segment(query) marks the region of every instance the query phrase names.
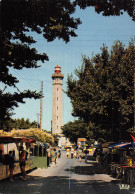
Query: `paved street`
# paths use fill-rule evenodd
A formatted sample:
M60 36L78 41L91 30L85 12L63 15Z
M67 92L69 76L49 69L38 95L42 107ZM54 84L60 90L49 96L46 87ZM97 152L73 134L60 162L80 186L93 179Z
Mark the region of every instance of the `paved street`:
M23 181L19 180L19 177L15 177L15 178L14 182L9 182L9 180L4 180L0 182L0 194L8 194L12 193L17 194L73 194L124 194L135 193L133 192L129 192L128 190L124 189L120 189L120 183L119 181L114 179L108 175L103 173L102 167L95 161L91 158L86 165L83 158L82 162L80 162L79 163L77 159L66 159L66 154L63 150L62 155L62 157L58 160L56 168L53 163L51 166L46 169L37 169L28 174L28 179L27 181Z

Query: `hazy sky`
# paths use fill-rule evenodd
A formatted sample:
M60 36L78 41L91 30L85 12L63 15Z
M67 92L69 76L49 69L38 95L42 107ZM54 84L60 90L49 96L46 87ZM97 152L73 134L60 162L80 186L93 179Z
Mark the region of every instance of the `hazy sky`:
M74 38L71 38L70 42L66 44L63 40L56 40L52 42L48 43L43 39L41 35L34 34L34 37L37 41L37 43L33 45L38 51L40 53L46 53L49 57L49 62L41 63L41 67L37 69L25 69L18 71L13 69L12 72L20 81L20 82L17 86L21 92L22 91L28 89L33 90L40 91L41 79L43 82L43 92L44 96L43 101L43 128L49 131L51 130L52 108L52 80L51 76L54 72L54 67L58 64L61 68L62 74L64 74L63 89L66 90L66 86L67 74L74 73L74 69L79 67L82 63L82 55L87 55L85 56L92 57L92 53L96 54L100 52L100 49L104 42L110 49L113 44L115 40L121 40L127 46L131 38L135 37L135 24L130 17L126 13L120 16L113 16L105 17L100 14L95 13L94 8L88 8L85 10L77 10L75 16L81 18L82 23L76 31L78 37ZM20 118L24 117L25 119L29 118L31 122L32 121L37 120L37 113L40 113L40 100L26 100L26 104L20 104L20 106L14 110L15 114L12 118ZM65 124L69 121L76 119L71 116L72 107L70 103L70 99L63 92L63 124ZM13 88L8 88L8 92L13 92Z

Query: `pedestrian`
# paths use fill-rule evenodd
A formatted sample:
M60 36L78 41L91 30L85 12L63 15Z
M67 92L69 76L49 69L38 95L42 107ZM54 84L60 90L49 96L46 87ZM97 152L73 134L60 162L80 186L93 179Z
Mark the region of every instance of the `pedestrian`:
M26 150L24 150L23 146L20 146L19 149L20 152L19 155L20 169L22 174L22 180L27 180L26 177L25 167L26 165L26 161L28 153L27 154Z
M56 168L56 163L57 155L57 151L54 147L54 160L53 161L55 162L55 166Z
M69 151L70 151L68 147L66 150L66 158L69 159Z
M60 159L61 155L61 148L59 146L58 152L58 156Z
M79 149L78 152L79 158L79 162L82 162L82 149Z
M72 146L71 151L71 160L73 158L74 150Z
M49 166L51 161L51 149L52 148L48 147L47 152L47 166Z
M89 152L87 148L86 147L84 151L85 157L85 162L87 162L87 156Z
M76 158L76 150L74 150L74 158Z
M9 163L10 177L10 181L14 181L13 178L13 174L15 164L14 166L15 159L14 161L14 155L13 151L9 151Z
M76 158L78 159L79 158L78 149L76 149Z

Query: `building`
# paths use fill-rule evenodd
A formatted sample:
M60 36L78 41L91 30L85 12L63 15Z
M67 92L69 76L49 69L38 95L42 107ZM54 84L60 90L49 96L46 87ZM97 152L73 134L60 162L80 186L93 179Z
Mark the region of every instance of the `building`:
M55 71L53 75L52 73L53 85L53 94L52 111L52 134L56 134L60 136L58 145L65 145L66 139L63 135L62 132L61 128L63 125L63 90L62 88L64 75L62 74L61 73L61 68L58 64L55 68Z
M78 138L77 143L78 147L85 147L86 145L86 138Z

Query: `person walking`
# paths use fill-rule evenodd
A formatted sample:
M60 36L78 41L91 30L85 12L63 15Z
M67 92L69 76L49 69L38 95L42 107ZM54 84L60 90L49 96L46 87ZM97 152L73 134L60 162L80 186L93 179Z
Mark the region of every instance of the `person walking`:
M71 151L71 159L72 159L74 154L74 150L72 146Z
M51 161L51 149L52 148L48 147L47 152L47 166L49 166Z
M58 156L60 159L61 155L61 148L59 146L58 152Z
M86 147L84 151L85 157L85 161L87 164L87 156L89 152L87 148Z
M55 166L56 168L56 164L57 154L58 154L56 148L54 148L54 160L53 161L55 162Z
M26 162L27 154L26 150L24 150L23 146L20 146L19 149L20 152L19 155L20 169L22 173L22 180L28 180L26 178L26 174L25 170Z
M69 151L70 151L68 147L66 150L66 158L69 159Z
M79 158L79 162L82 162L82 149L79 148L78 152Z
M76 158L78 159L79 158L78 149L76 149Z

